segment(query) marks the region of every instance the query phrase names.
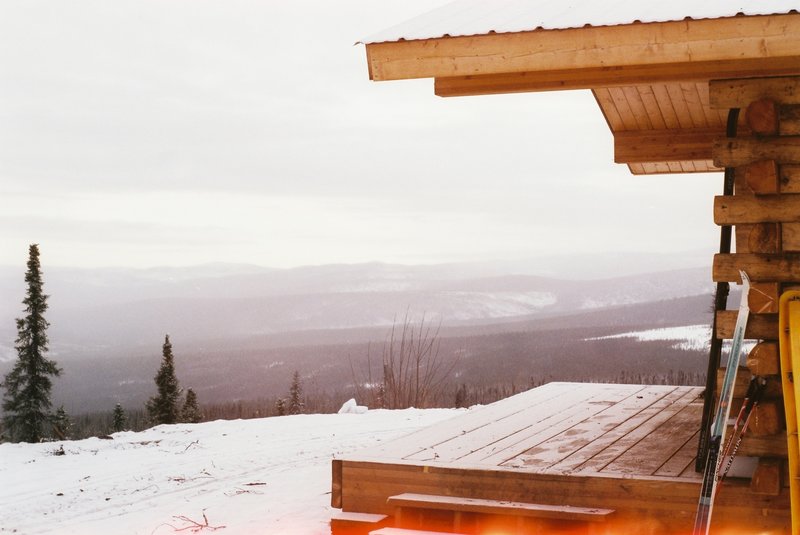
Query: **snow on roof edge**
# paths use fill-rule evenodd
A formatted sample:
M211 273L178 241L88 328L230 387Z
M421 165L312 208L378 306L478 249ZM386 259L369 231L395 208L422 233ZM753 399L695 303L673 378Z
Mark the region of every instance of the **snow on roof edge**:
M638 0L610 0L602 3L592 0L458 0L372 35L357 42L365 45L378 43L480 35L513 33L530 31L612 26L640 23L651 23L736 17L796 13L800 10L800 0L739 0L734 3L729 0L674 0L669 3Z

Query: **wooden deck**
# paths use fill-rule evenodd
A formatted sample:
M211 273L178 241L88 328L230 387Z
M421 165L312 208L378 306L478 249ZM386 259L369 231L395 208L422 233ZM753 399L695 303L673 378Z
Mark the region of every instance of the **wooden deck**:
M392 514L386 498L405 492L583 507L615 508L620 525L637 525L631 532L620 527L615 533L690 533L699 492L700 476L694 472L694 458L702 408L701 387L689 387L569 383L552 383L469 412L389 443L333 461L332 504L346 511ZM762 496L751 493L748 480L728 479L720 492L715 511L716 524L767 533L789 533L788 494Z

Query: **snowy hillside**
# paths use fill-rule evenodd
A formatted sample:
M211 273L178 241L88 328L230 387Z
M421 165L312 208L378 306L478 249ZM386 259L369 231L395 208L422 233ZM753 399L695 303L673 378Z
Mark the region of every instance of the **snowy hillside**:
M226 535L264 533L308 535L329 533L331 457L385 441L453 416L458 410L408 410L396 411L372 411L362 414L306 415L156 427L140 433L124 432L113 435L113 440L94 439L36 444L0 444L0 532L28 535L41 533L89 535L115 533L154 535L173 533L183 527L190 533L192 522L205 523L204 514L210 527L225 526L215 531Z

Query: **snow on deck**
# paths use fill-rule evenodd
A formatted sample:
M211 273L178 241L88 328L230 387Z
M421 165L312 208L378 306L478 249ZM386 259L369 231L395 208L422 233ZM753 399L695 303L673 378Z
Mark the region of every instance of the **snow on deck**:
M364 414L309 415L164 426L137 433L129 432L113 434L114 440L93 439L35 444L0 444L0 533L34 534L45 533L88 535L114 533L153 535L172 533L196 521L202 524L204 512L210 526L225 526L224 534L274 533L308 535L329 533L330 505L330 467L332 457L387 441L451 417L462 410L410 410L396 411L370 411ZM63 446L64 455L52 454Z

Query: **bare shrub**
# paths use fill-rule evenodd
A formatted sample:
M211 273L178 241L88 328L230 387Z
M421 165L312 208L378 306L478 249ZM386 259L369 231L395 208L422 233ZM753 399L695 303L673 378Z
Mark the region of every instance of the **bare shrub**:
M441 322L435 325L423 315L419 322L414 322L407 311L401 324L394 322L383 347L381 363L382 376L379 382L374 382L372 374L372 361L369 348L367 354L367 369L366 380L358 381L351 360L351 367L357 397L371 406L394 409L413 407L424 408L434 406L441 402L443 397L443 387L456 364L457 358L447 363L440 353L439 335Z

